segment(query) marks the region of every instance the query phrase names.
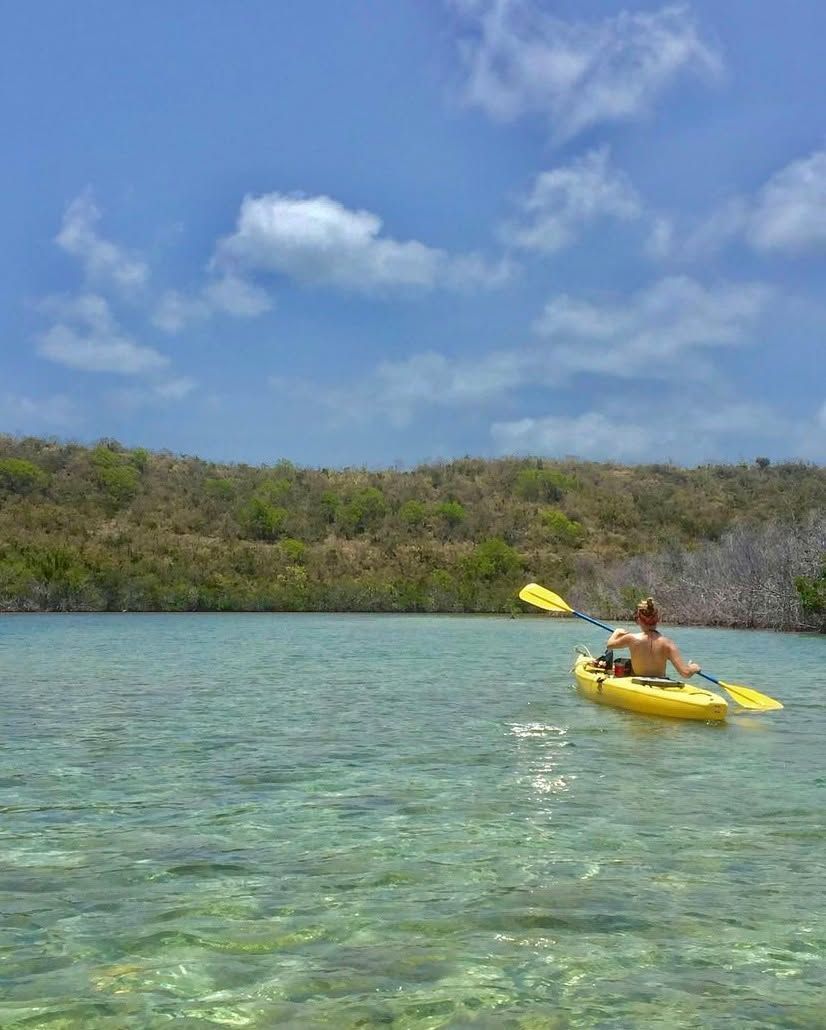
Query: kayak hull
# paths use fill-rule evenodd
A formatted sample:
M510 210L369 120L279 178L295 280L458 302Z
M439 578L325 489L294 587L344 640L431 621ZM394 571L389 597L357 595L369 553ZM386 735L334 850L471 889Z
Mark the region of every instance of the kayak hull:
M728 705L725 699L719 695L691 684L640 677L615 677L603 669L596 668L592 658L578 655L573 671L580 694L598 703L645 714L702 721L723 721L728 713Z

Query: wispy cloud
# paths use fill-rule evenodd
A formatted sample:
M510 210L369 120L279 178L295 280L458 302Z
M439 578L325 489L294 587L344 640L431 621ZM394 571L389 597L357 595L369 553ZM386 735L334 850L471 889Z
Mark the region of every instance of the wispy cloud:
M175 290L165 291L152 314L152 323L167 332L176 333L193 323L204 320L219 312L238 317L256 317L272 308L272 302L265 291L236 275L226 274L211 279L197 294L187 295Z
M711 460L720 453L721 442L736 438L781 446L795 430L789 421L766 406L743 403L723 403L718 410L710 409L707 400L697 397L698 406L702 411L702 418L676 419L667 405L654 402L642 406L627 405L621 409L609 402L599 410L590 410L571 415L554 414L493 423L491 434L497 452L503 454L547 454L576 456L584 459L634 462L675 460L688 464ZM690 401L686 398L686 409L691 408Z
M90 191L85 191L70 204L64 216L61 229L55 240L61 248L81 261L88 281L97 286L113 285L125 293L134 293L144 286L148 278L148 269L145 263L129 255L122 247L100 236L96 227L102 215L93 200Z
M758 250L769 251L775 250L792 252L826 247L826 151L821 150L805 158L791 163L771 178L760 191L750 211L746 231L750 243Z
M506 226L503 234L506 241L514 246L546 253L558 251L575 240L585 227L601 218L610 217L622 220L634 219L640 212L640 203L636 192L626 176L610 167L608 147L593 150L569 164L538 175L529 196L521 202L522 218Z
M228 273L210 280L203 290L203 295L207 303L213 310L240 317L255 317L272 308L272 303L265 291L237 276Z
M53 313L60 320L38 338L37 349L42 356L67 367L93 372L111 372L127 376L155 371L169 365L169 359L152 348L138 345L121 331L112 315L107 301L99 295L86 294L76 298L52 298L43 303L44 309Z
M160 382L153 385L152 389L152 393L159 398L163 400L174 401L181 400L190 395L197 385L195 381L188 377L179 377L173 379Z
M370 211L348 209L327 195L308 197L270 193L258 197L248 196L242 202L236 232L219 242L213 265L232 271L242 269L281 274L303 283L329 285L346 290L369 291L403 287L430 289L438 287L458 288L499 282L508 273L505 266L490 266L477 255L453 256L415 240L400 242L382 234L382 220Z
M152 323L157 327L168 333L177 333L193 323L207 319L213 311L211 307L200 294L190 296L175 290L166 290L160 298L151 316Z
M14 432L40 431L45 428L68 429L77 425L81 420L80 413L74 401L65 394L57 394L38 398L12 393L2 393L0 397L0 419L5 427Z
M140 386L130 387L108 391L105 396L110 405L120 411L125 410L133 412L146 407L168 407L184 400L196 389L197 383L189 377L178 377Z
M272 302L265 291L231 271L211 272L204 285L191 295L170 288L154 298L145 291L150 275L147 264L131 255L121 246L102 237L97 228L102 215L93 199L91 191L87 190L69 205L56 240L58 246L81 261L87 283L104 292L113 287L133 301L139 298L144 311L149 312L152 323L165 331L174 333L195 322L204 320L219 312L237 317L255 317L270 309Z
M762 283L730 284L707 287L685 276L667 277L623 300L585 301L566 295L558 296L548 303L535 326L536 332L551 344L547 357L549 362L570 373L588 371L627 378L668 379L686 375L685 363L677 360L689 354L694 361L697 350L745 343L771 296L771 289Z
M637 460L644 454L649 442L645 428L635 424L627 417L608 418L603 412L593 411L571 416L553 415L537 418L527 418L506 422L495 422L490 429L497 450L501 453L517 454L522 453L566 455L576 455L583 458L598 458L610 455L618 460Z
M826 150L819 150L806 157L793 161L778 171L753 195L732 197L695 226L679 233L677 219L664 217L657 220L649 242L649 255L658 258L700 260L720 250L734 241L742 241L758 253L798 254L826 248Z
M294 398L312 399L317 409L323 408L334 423L369 421L378 417L398 427L408 425L417 409L426 406L459 407L483 404L524 383L528 375L529 355L511 351L497 351L465 359L453 360L435 351L423 351L396 362L383 361L367 376L358 382L335 387L321 386L279 377L270 377L270 387Z
M462 40L460 52L467 75L466 102L478 106L495 118L506 122L531 113L548 118L556 139L569 139L594 124L635 118L650 109L658 97L681 73L692 72L707 77L720 73L722 62L716 48L702 39L689 9L681 5L664 7L658 11L626 12L596 22L568 22L545 11L529 0L453 0L469 28L469 35Z
M407 422L416 407L425 403L446 406L482 403L520 385L525 374L524 363L513 351L498 351L453 362L437 352L418 353L400 362L382 362L375 371L371 387L373 402L397 421Z
M494 403L524 387L560 390L581 374L659 383L701 379L712 370L700 360L699 353L748 343L757 321L769 302L771 290L759 283L706 287L686 277L666 278L631 296L596 302L560 295L547 304L535 328L540 341L455 359L431 350L415 353L402 360L382 362L356 382L332 387L275 377L269 384L285 395L310 399L336 423L383 419L398 427L409 424L417 410L428 407L480 407Z

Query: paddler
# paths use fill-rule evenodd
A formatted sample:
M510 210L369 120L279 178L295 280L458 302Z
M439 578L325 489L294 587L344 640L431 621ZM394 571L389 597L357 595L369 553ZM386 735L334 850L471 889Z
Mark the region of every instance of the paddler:
M659 614L652 597L639 601L634 614L634 620L640 628L640 632L634 633L621 628L615 629L609 638L606 645L608 649L629 648L634 675L648 677L665 678L668 660L675 667L680 676L684 680L701 671L700 665L692 661L686 662L673 641L658 631Z

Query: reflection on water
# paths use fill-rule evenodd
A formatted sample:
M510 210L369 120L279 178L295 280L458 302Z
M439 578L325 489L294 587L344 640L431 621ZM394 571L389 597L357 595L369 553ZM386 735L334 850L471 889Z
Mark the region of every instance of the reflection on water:
M826 708L812 688L825 659L823 638L686 629L679 640L709 668L782 698L786 711L707 725L646 717L591 704L571 690L570 661L583 627L559 620L355 616L49 616L0 619L0 685L6 733L0 756L0 1026L110 1028L166 1026L391 1026L636 1027L823 1026L826 841L822 748Z
M570 741L562 739L567 735L567 728L535 722L523 724L516 723L509 726L509 733L518 738L529 738L532 742L531 754L527 756L525 764L530 774L525 778L539 795L559 794L568 790L571 783L575 778L574 774L565 776L560 751L569 745ZM535 742L540 739L547 741L545 747L537 748Z

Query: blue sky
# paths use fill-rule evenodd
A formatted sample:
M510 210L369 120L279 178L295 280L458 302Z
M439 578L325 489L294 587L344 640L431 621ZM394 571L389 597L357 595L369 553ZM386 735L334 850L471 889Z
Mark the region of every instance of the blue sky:
M409 464L464 455L535 454L624 461L703 462L798 458L822 463L826 454L826 128L825 6L805 0L679 4L492 0L305 0L300 4L201 0L61 3L4 4L0 70L4 157L1 164L0 431L90 441L101 437L220 460L324 466Z

